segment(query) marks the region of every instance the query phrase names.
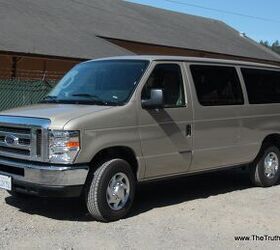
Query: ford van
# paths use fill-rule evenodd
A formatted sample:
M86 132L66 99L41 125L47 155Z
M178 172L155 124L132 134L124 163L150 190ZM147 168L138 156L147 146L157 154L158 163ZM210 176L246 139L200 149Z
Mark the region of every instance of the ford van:
M276 66L249 62L199 58L163 56L130 56L92 60L78 64L63 77L52 91L38 104L0 112L0 187L7 190L11 195L27 195L68 197L81 196L85 200L89 213L98 221L113 221L125 217L130 210L134 199L136 185L141 182L243 166L250 168L250 177L254 185L265 187L273 186L279 181L280 141L280 68Z

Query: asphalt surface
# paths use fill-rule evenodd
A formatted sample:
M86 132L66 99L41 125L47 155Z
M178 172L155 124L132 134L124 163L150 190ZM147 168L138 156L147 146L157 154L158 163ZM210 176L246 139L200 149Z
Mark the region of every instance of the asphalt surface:
M33 197L25 199L12 197L6 191L0 191L0 249L146 249L258 249L276 249L280 247L280 186L269 188L259 188L251 187L247 173L243 171L231 170L151 184L141 185L138 189L135 204L128 218L112 223L102 223L94 221L87 213L80 199L46 199ZM249 241L236 241L234 236L251 236ZM279 236L278 240L266 240L265 237L271 236Z

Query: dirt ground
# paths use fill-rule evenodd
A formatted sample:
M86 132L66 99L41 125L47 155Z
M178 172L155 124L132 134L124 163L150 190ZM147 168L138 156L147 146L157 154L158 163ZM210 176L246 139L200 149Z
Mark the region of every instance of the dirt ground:
M79 199L53 199L33 198L23 199L11 197L4 191L0 191L0 249L146 249L232 249L236 248L257 249L275 249L280 247L280 240L265 240L265 237L280 236L280 186L269 188L257 188L251 187L247 173L243 171L232 170L190 177L169 181L142 185L138 188L136 201L131 214L128 218L112 223L107 224L94 221L87 213ZM251 236L249 241L236 241L234 236ZM258 240L252 240L258 236Z

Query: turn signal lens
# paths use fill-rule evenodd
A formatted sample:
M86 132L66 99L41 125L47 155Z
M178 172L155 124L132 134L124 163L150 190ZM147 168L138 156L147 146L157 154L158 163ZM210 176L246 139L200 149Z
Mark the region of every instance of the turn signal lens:
M77 141L71 141L73 142L68 142L66 143L66 147L71 148L79 148L80 147L80 143Z

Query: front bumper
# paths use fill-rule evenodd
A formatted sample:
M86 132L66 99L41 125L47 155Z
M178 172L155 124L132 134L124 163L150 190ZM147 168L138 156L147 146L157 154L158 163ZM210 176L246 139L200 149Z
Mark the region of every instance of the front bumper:
M88 164L70 165L61 165L26 161L3 157L0 157L0 174L10 176L12 177L12 191L22 192L42 196L67 196L65 197L79 196L86 181L89 169Z

